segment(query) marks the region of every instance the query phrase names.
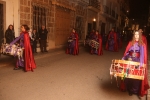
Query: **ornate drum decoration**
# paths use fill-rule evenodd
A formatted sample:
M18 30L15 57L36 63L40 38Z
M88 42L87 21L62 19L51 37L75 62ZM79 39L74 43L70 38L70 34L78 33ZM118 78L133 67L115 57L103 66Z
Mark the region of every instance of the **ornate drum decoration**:
M93 40L92 39L89 43L90 46L97 49L99 48L99 43L97 41Z
M112 59L112 63L110 69L110 75L115 77L128 78L143 80L144 80L145 70L145 65L144 65L141 67L139 62L136 62L124 60L118 60L114 59L113 61Z
M1 53L3 54L15 56L22 57L23 55L23 49L22 48L17 46L18 45L13 44L13 45L6 44L2 44L1 49Z
M73 39L68 39L68 41L69 43L73 41Z

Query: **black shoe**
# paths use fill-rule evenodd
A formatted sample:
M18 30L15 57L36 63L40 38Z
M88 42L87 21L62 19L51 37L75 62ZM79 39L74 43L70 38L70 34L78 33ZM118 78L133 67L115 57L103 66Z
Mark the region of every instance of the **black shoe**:
M17 69L15 66L14 70L19 70L21 68L18 67Z
M132 96L134 94L130 92L129 91L129 96Z
M137 94L138 99L141 100L141 97L138 95Z

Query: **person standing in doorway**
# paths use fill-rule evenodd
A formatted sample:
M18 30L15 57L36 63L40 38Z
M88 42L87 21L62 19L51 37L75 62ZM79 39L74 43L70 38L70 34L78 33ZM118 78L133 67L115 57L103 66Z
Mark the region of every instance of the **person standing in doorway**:
M33 44L32 45L32 49L33 53L37 53L37 49L36 51L37 46L38 34L36 29L33 29L31 36L33 37L31 37Z
M39 30L39 34L40 46L41 52L48 52L46 49L47 36L48 32L44 25L43 25L41 29Z
M12 42L15 38L14 26L13 25L9 25L8 28L5 33L6 43L8 43L8 44Z

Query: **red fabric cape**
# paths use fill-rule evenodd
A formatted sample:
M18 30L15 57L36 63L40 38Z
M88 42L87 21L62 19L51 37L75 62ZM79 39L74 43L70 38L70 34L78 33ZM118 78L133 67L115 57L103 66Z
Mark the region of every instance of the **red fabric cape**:
M98 37L99 41L97 42L99 42L98 55L102 55L103 54L102 47L102 38L100 34L98 34Z
M79 38L77 33L75 33L76 41L74 51L74 55L76 55L80 52L79 51L78 38Z
M78 55L79 53L79 49L78 38L79 38L77 33L73 33L75 34L76 42L75 40L75 45L73 53L74 55ZM68 47L67 46L66 54L70 54L70 52L68 51L70 51Z
M32 53L32 49L30 43L29 36L28 32L24 32L24 45L25 51L24 49L25 53L24 52L25 56L25 59L24 57L25 61L25 71L34 71L32 70L36 68L36 66L35 61Z
M142 80L141 88L140 93L141 96L145 96L143 95L147 94L147 89L149 89L148 78L147 74L148 76L147 70L148 70L146 65L145 75L144 80ZM147 45L143 44L144 48L144 64L148 65L147 64L147 51L146 46ZM132 46L131 42L130 41L126 48L124 55L125 56L131 46Z
M142 35L142 40L144 44L145 42L146 48L147 52L148 51L147 40L146 36L144 35ZM148 53L147 55L147 60L148 58Z
M115 41L114 46L114 51L118 51L118 47L117 38L117 34L114 32L110 32L108 36L108 38L105 49L108 50L109 46L108 48L109 44L108 46L108 41L110 38L110 34L113 34L114 36L114 43Z
M145 42L146 48L147 50L147 40L145 35L142 35L142 40L144 44Z

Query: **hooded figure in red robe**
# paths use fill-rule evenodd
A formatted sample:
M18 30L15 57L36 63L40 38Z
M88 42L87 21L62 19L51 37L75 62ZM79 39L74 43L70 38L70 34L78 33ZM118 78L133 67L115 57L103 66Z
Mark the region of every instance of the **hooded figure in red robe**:
M106 48L104 49L111 51L116 51L114 52L118 51L118 47L117 38L117 34L114 30L114 28L112 28L112 29L108 35L108 39L106 44Z
M22 25L21 28L22 32L21 32L20 36L10 43L10 45L17 43L19 40L19 46L23 49L23 53L22 57L18 57L17 59L16 68L15 66L14 70L17 70L21 68L24 68L25 71L34 71L32 70L36 68L36 66L35 61L32 53L32 49L31 47L29 33L28 34L29 27L26 25Z
M76 29L72 29L72 32L68 38L68 43L66 52L67 54L78 55L79 53L78 39L78 35L75 30Z
M128 42L130 43L128 44L123 57L123 60L132 60L130 61L140 62L140 66L138 67L143 67L143 64L147 65L147 51L145 43L143 43L142 38L142 34L140 32L136 31L133 36L133 37L132 41ZM120 85L124 87L121 87L120 86L121 90L128 90L129 94L129 95L136 94L139 96L143 96L148 93L147 92L147 91L149 88L147 73L147 66L144 67L146 67L145 69L145 73L144 80L130 79L126 78L124 82L125 82L125 85L123 85L124 84L123 81ZM124 86L126 86L125 88Z
M92 38L91 43L91 54L103 55L101 54L103 54L102 47L102 38L98 31L96 31Z

